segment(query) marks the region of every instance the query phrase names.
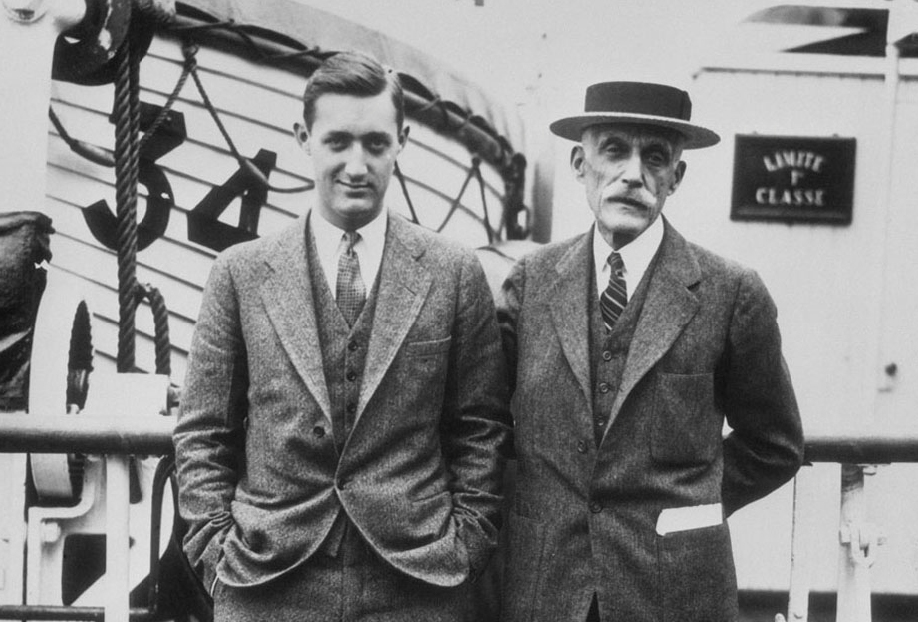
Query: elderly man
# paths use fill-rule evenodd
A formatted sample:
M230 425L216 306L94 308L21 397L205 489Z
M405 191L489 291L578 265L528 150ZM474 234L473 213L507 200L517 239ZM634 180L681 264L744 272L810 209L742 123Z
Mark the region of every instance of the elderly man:
M678 189L687 169L682 150L712 146L720 140L715 133L691 122L689 94L665 85L613 81L588 87L584 113L553 122L551 132L576 143L569 159L574 176L584 185L595 223L587 233L542 248L519 261L506 281L500 313L515 382L512 400L518 473L511 509L502 620L560 622L725 621L737 619L736 580L726 516L789 481L801 464L803 442L797 405L782 354L775 305L756 273L685 240L661 214L666 200ZM722 436L725 420L731 432Z
M180 509L189 526L184 545L188 559L214 593L216 621L460 621L468 605L469 585L495 547L503 454L509 435L506 376L493 302L482 269L472 253L385 211L382 199L409 131L403 124L403 94L396 75L366 56L343 52L330 58L311 75L304 92L304 121L295 125L296 138L313 162L316 188L313 210L282 233L232 248L216 260L206 288L192 344L186 387L175 435Z

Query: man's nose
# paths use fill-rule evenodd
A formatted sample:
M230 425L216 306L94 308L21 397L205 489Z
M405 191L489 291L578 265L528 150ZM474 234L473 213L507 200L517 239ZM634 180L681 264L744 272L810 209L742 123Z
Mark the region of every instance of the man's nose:
M639 153L634 153L624 161L621 180L630 187L639 187L643 185L643 164Z
M367 155L361 146L355 145L347 153L345 161L345 173L353 178L359 178L364 176L368 173L367 160Z

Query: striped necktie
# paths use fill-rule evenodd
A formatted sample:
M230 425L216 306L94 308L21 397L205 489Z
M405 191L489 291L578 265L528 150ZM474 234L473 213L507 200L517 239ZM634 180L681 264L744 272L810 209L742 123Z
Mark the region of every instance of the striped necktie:
M608 286L600 295L600 309L606 329L611 331L615 323L620 316L627 304L627 286L623 276L624 264L620 254L613 251L607 260L611 270Z
M366 298L366 289L361 274L358 257L355 250L355 246L360 239L360 234L353 231L346 231L343 236L342 243L344 247L338 259L338 269L336 289L336 301L341 312L349 326L353 326L361 312Z

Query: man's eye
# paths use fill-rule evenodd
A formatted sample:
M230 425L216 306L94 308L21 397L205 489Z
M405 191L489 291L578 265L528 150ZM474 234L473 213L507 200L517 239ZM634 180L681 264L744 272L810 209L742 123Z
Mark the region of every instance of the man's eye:
M389 144L388 141L382 138L372 138L367 141L367 149L371 152L375 154L379 154L385 151Z
M338 150L342 149L346 147L348 142L346 138L339 136L333 136L326 138L325 143L328 147L334 150Z
M653 166L663 166L667 164L668 158L664 154L660 153L650 153L646 158L648 163Z

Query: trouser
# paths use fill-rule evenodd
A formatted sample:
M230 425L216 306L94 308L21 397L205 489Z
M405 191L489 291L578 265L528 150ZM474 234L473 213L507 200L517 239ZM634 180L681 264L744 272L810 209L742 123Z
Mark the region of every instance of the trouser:
M290 572L266 584L242 588L231 587L218 582L214 594L214 622L462 622L465 618L470 591L467 584L452 588L434 586L408 576L392 568L369 547L353 526L348 524L340 549L334 557L321 551Z

